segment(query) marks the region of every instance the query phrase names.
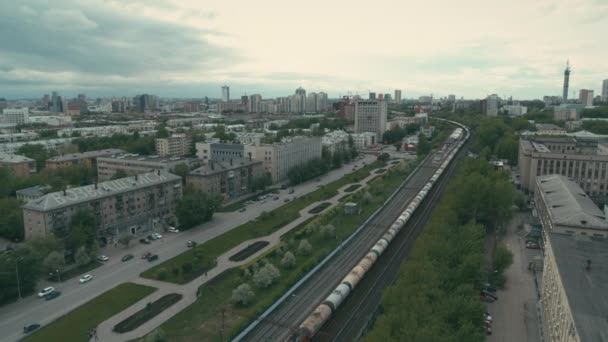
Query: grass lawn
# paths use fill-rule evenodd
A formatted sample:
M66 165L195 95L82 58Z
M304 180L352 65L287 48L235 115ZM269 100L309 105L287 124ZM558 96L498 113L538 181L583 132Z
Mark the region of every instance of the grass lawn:
M372 196L371 200L362 207L362 212L357 215L345 215L340 207L334 209L318 217L299 229L295 229L284 235L282 244L266 253L256 261L242 267L227 270L200 288L202 294L196 302L163 324L160 328L167 334L167 341L223 341L235 335L286 291L291 286L349 235L382 204L414 168L413 163L404 168L398 165L396 170L387 171L370 185L369 192ZM281 271L281 276L276 283L265 289L260 289L255 287L250 276L246 275L245 268L254 269L255 265L266 261L273 263ZM246 307L231 304L231 291L244 282L251 284L256 295L254 301ZM296 265L290 269L283 268L280 262L285 251L292 251L296 256ZM296 255L297 247L301 239L307 239L312 246L311 255ZM336 237L323 236L318 227L325 224L332 224L336 229ZM362 203L363 193L353 194L353 201ZM225 329L221 333L222 319L222 310Z
M298 198L270 212L264 212L254 220L248 222L204 243L193 248L143 272L141 276L146 278L166 281L181 284L186 283L201 275L215 266L215 259L222 254L244 241L268 235L286 225L299 217L299 211L312 203L330 198L336 195L339 188L347 184L359 181L369 175L371 170L385 164L376 162L368 165L307 195ZM183 272L183 265L188 264L192 265L190 272Z
M156 290L156 288L130 283L123 283L111 289L96 297L72 311L23 339L23 341L33 342L38 341L42 342L51 341L89 341L87 333L102 322L117 313L125 309Z
M114 332L123 333L131 331L148 321L172 305L182 299L182 294L171 293L166 295L151 303L147 306L119 323L113 328Z

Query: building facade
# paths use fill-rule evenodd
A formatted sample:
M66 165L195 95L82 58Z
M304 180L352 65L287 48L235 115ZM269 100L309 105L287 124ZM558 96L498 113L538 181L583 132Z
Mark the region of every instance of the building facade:
M593 98L594 92L593 90L585 89L581 89L579 92L579 101L582 105L586 107L593 106Z
M0 153L0 167L9 169L15 176L23 177L28 176L37 172L36 164L35 160L24 156L4 153ZM7 181L5 180L1 180L2 182Z
M120 170L125 172L129 176L160 170L167 172L174 172L177 166L184 163L190 170L202 164L200 160L193 158L171 157L147 156L141 156L137 154L123 154L110 157L97 157L97 167L98 179L102 181L109 180Z
M3 109L3 118L5 123L24 124L29 123L29 109L25 107L26 108L9 108Z
M495 94L491 94L493 95L489 95L486 99L482 100L481 101L481 110L482 114L489 116L497 116L498 114L498 107L499 99L497 95Z
M376 134L376 141L381 141L382 136L386 129L387 113L387 103L383 100L370 100L366 101L355 101L355 133L371 132Z
M190 152L192 140L188 135L184 134L175 134L170 137L166 138L157 138L155 141L156 154L162 157L169 156L184 156L189 154Z
M182 184L181 177L162 171L158 171L96 184L50 193L28 203L23 206L24 229L26 239L39 236L48 236L52 233L69 229L72 217L79 211L84 210L92 212L96 220L98 237L106 242L115 241L122 234L128 234L135 235L153 229L156 223L173 219L175 214L175 207L182 197Z
M256 160L241 159L237 160L230 159L230 161L217 161L211 160L204 165L190 172L186 178L186 184L190 187L210 194L223 196L226 199L240 196L250 192L253 181L264 174L263 162Z
M394 92L394 102L395 104L399 104L401 103L402 91L398 89L397 88Z
M75 135L83 137L106 137L111 136L115 134L128 134L130 129L126 126L118 125L111 125L109 126L82 127L77 128L73 127L61 129L56 132L59 137L71 137Z
M606 102L607 100L608 102L608 79L604 79L606 80L603 80L602 85L601 100Z
M230 99L230 91L228 86L226 85L225 85L221 87L222 97L222 101L224 102L228 102Z
M238 160L244 158L244 144L218 143L214 143L198 142L196 144L197 158L202 160L206 162L210 160L217 161L221 161Z
M97 158L102 157L108 157L120 154L125 153L125 151L120 149L108 149L106 150L88 151L88 152L69 154L63 155L47 159L46 162L46 167L50 169L55 169L74 166L81 165L93 168L97 168Z

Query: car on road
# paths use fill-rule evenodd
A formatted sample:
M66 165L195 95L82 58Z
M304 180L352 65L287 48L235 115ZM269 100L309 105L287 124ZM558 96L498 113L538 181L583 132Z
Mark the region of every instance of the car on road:
M86 274L81 277L80 277L79 281L81 284L91 281L93 278L93 276L89 274Z
M163 236L161 234L157 233L153 233L152 235L155 240L162 239Z
M291 194L295 192L295 191L292 187L290 190L289 188L288 194Z
M275 196L274 195L273 200L278 200L279 198L279 196Z
M173 233L178 233L180 232L179 229L178 229L174 227L169 227L167 230L168 232Z
M239 209L239 212L245 212L246 211L246 207L241 207L243 208Z
M248 205L250 205L254 203L251 201L247 201L243 204Z
M187 242L187 247L190 248L195 247L197 243L194 241L191 240Z
M539 244L535 242L530 241L526 243L526 248L531 249L540 249L540 244Z
M148 239L144 238L143 238L139 240L140 243L145 244L150 244L150 241Z
M148 256L147 260L150 262L157 260L158 260L158 255L154 254L149 256Z
M141 259L145 259L149 258L152 254L151 252L145 252L141 257Z
M490 303L495 301L496 299L493 297L482 294L480 294L480 298L482 301Z
M56 290L44 296L44 298L48 301L58 297L61 295L61 292Z
M125 262L134 258L135 257L131 254L127 254L125 255L120 259L124 262Z
M38 297L42 298L43 297L50 293L55 291L55 288L53 287L46 287L38 293Z
M28 334L38 329L42 325L35 323L33 324L31 324L24 327L23 330L24 334Z
M266 200L261 200L262 205L264 203L266 203Z
M99 255L97 258L97 260L104 262L109 260L109 257L108 257L104 255Z
M498 298L496 292L492 292L483 290L481 291L481 295L482 295L486 296L491 297L495 300L499 299Z
M283 184L282 186L281 184L281 189L284 190L288 188L288 185L287 184Z
M284 201L286 203L290 201L289 198L285 198Z

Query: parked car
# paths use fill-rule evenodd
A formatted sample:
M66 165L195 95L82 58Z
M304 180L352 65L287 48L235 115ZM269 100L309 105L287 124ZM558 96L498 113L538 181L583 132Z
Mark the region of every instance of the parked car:
M145 259L149 258L152 254L151 252L145 252L141 257L141 259Z
M43 297L50 293L54 292L55 290L55 288L53 287L46 287L38 293L38 297L42 298Z
M286 203L290 201L289 198L285 198L284 201Z
M148 235L147 238L147 240L152 241L156 239L152 236L154 235Z
M288 188L288 185L287 184L283 184L281 187L282 190L284 190Z
M526 248L533 249L540 249L540 245L538 243L529 241L529 242L526 243Z
M483 290L481 291L481 295L492 297L495 300L499 299L498 298L495 292L491 292Z
M44 296L44 297L47 301L59 297L61 294L61 292L56 290L52 292Z
M239 209L239 212L245 212L246 211L246 207L241 207L243 208Z
M154 254L152 255L151 255L146 259L150 262L157 260L158 260L158 255Z
M100 261L104 262L109 260L109 257L108 257L104 255L100 255L96 258Z
M81 284L91 281L93 278L93 276L89 274L86 274L81 277L80 277L79 281Z
M290 189L289 189L288 193L291 194L295 192L296 191L292 188Z
M493 297L487 296L483 294L481 294L480 297L481 300L485 302L489 302L490 303L495 301L495 299Z
M179 229L178 229L174 227L169 227L167 231L171 233L178 233L180 232Z
M196 246L197 243L194 241L191 240L187 242L187 247L191 248Z
M31 324L24 327L23 330L24 334L27 334L32 332L36 330L40 327L40 324L34 323L35 324Z
M121 260L124 262L125 262L134 258L135 257L131 254L126 254L128 255L124 255Z
M484 283L483 285L482 283L482 289L484 289L490 292L497 292L497 289L492 284L488 283Z
M152 235L155 240L162 239L163 236L161 234L157 233L153 233Z
M149 240L145 238L143 238L139 240L140 243L145 244L150 244Z
M273 199L273 200L277 200L280 198L278 196L274 196Z

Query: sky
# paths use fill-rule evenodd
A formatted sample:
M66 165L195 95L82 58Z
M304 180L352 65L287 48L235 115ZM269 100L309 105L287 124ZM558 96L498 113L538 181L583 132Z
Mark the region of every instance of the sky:
M330 98L348 94L389 93L401 88L404 98L414 98L424 95L482 98L489 94L525 99L541 98L545 95L560 95L566 59L571 62L570 98L573 90L592 89L598 94L603 79L608 79L608 48L604 37L608 28L608 0L424 0L377 0L373 1L319 0L300 1L274 0L20 0L0 2L0 98L36 98L55 90L69 98L83 92L89 97L122 96L150 93L165 97L220 97L222 84L230 85L232 98L258 93L267 98L290 95L300 85L310 92L326 91Z

